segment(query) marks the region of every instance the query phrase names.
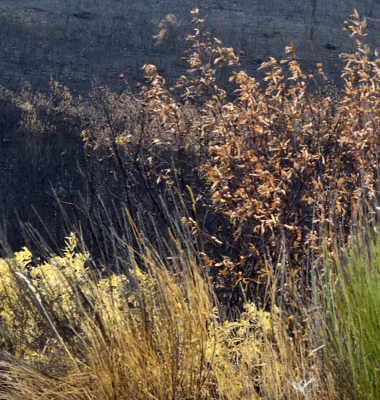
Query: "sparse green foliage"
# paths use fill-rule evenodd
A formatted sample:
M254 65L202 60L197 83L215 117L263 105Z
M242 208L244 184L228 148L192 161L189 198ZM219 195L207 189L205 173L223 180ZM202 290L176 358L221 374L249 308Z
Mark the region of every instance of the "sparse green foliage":
M326 353L329 359L331 368L342 391L351 398L360 399L377 399L380 395L379 369L380 353L379 347L380 295L379 291L380 277L380 260L379 255L380 245L378 233L369 225L361 225L358 231L353 231L351 244L341 259L327 260L325 266L326 286L324 291L326 332Z

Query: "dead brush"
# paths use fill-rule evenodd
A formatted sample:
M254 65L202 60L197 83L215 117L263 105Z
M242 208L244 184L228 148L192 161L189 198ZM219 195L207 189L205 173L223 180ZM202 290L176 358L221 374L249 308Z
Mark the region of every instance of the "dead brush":
M222 223L211 233L201 228L193 217L194 232L205 240L213 241L216 247L227 249L219 259L205 256L206 265L218 269L220 284L235 290L241 281L253 298L257 292L251 288L264 283L276 268L284 250L286 254L286 270L297 277L303 292L310 286L310 268L305 261L307 257L314 260L314 265L319 262L321 234L326 235L328 243L333 243L338 226L344 235L348 235L349 229L345 216L356 212L360 204L369 207L375 195L375 183L378 177L379 142L379 59L370 60L370 47L363 43L366 21L355 12L348 24L357 49L355 53L340 55L346 63L343 72L345 86L340 96L332 97L326 87L326 78L320 63L314 76L305 77L300 67L292 44L286 49L290 57L279 62L272 58L260 66L267 71L264 85L241 70L241 60L244 54L237 56L232 48L224 47L221 42L203 35L203 22L195 8L193 23L197 25L194 35L187 35L192 45L186 59L190 66L189 72L178 80L177 91L166 89L164 79L158 75L155 67L149 64L144 67L151 85L142 92L144 110L150 122L148 129L156 144L171 149L180 142L198 157L199 164L195 166L208 185L208 189L197 197L197 202L209 206L211 197L213 213L229 218L231 237ZM235 101L219 84L223 66L231 66L234 70L229 80L237 83ZM312 94L310 88L318 84L319 92ZM190 117L187 110L193 110Z

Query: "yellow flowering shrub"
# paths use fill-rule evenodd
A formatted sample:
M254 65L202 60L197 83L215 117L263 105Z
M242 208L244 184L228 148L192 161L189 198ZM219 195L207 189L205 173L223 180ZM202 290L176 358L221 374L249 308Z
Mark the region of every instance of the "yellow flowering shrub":
M66 241L66 246L63 252L63 257L55 256L43 263L35 265L32 259L32 253L25 247L11 259L0 259L0 319L3 332L2 337L2 343L5 348L18 356L30 358L41 357L39 350L47 351L50 347L46 343L52 344L56 339L46 337L46 331L44 327L44 313L53 314L58 323L66 324L69 329L74 329L80 325L83 314L86 310L83 307L83 297L95 304L96 293L97 289L108 296L110 302L115 301L118 307L125 306L126 302L122 299L120 287L127 282L125 277L113 275L100 280L97 286L93 282L91 273L86 266L86 261L89 257L88 252L81 253L76 251L77 241L74 234L70 234Z

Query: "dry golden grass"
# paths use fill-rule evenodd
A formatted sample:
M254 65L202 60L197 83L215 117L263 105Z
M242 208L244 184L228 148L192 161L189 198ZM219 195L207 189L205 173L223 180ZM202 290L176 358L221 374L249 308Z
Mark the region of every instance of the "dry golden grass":
M271 311L260 310L252 303L246 303L244 312L232 320L226 319L203 269L197 263L187 237L172 238L170 246L171 257L164 258L142 238L138 236L140 251L138 255L124 243L129 257L121 260L125 268L122 274L97 276L86 267L87 253L78 250L75 234L68 238L62 257L55 256L43 264L35 265L31 254L26 248L12 258L1 260L0 292L1 296L2 342L0 369L2 398L7 399L193 399L239 399L332 398L332 387L325 387L325 373L318 358L319 350L314 347L313 316L305 314L302 322L309 330L295 331L290 337L280 309L273 305Z

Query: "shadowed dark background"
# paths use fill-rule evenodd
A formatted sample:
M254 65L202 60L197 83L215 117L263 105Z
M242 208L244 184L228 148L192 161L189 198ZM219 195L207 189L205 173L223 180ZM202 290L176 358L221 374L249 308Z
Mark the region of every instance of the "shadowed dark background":
M353 42L343 30L343 22L356 8L361 16L367 17L369 41L373 53L380 44L380 1L376 0L308 0L193 0L87 0L30 0L1 0L0 5L0 85L9 90L0 100L0 205L8 239L13 247L19 248L24 242L17 224L17 219L30 222L40 228L37 217L32 210L33 205L52 231L59 237L63 223L61 214L52 196L54 190L63 201L71 202L81 190L88 191L88 180L83 172L88 164L79 133L83 127L82 122L61 110L59 115L54 115L56 128L38 139L39 153L35 153L36 139L26 145L27 134L20 127L20 122L29 102L25 101L15 106L11 93L20 93L27 80L33 89L48 93L51 79L67 86L74 98L80 95L86 97L93 87L94 79L117 92L124 90L126 85L118 78L121 72L132 89L143 77L142 66L147 63L156 65L159 73L171 84L186 71L187 63L181 59L188 46L186 35L192 31L190 10L198 6L200 15L207 20L207 30L227 46L245 51L247 72L260 78L259 66L271 56L279 60L285 57L285 47L293 41L303 71L308 75L316 71L316 63L322 62L326 76L340 88L342 84L340 76L343 64L338 54L354 50Z

